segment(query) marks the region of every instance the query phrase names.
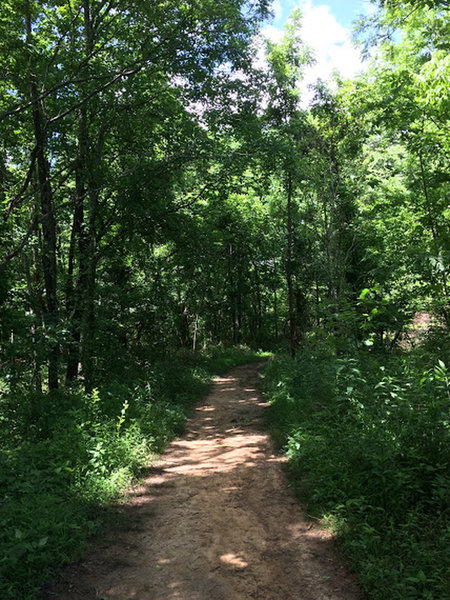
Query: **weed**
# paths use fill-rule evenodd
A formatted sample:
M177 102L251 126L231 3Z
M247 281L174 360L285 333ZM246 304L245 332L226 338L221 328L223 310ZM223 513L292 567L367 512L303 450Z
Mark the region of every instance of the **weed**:
M439 599L450 598L450 459L449 394L447 367L441 359L421 353L395 356L378 355L369 351L342 358L305 348L294 361L284 357L270 362L266 370L266 385L271 404L269 419L278 444L286 449L289 459L289 470L295 487L316 516L327 516L359 576L362 586L372 600Z
M211 375L233 366L253 359L257 356L241 349L227 350L214 349L205 354L187 353L180 359L156 363L139 371L135 367L129 380L101 382L92 393L24 394L20 401L11 396L2 401L2 417L0 421L0 487L3 493L0 508L0 599L5 600L31 600L45 580L63 564L79 558L85 549L86 541L99 527L105 517L105 508L124 490L155 453L161 452L171 439L183 431L185 420L193 404L206 391Z

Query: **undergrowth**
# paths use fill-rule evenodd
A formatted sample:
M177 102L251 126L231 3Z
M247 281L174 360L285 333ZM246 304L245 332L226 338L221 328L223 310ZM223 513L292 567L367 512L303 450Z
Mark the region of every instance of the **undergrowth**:
M444 600L450 598L450 408L448 357L442 360L432 353L417 351L397 356L367 352L339 359L322 347L303 348L294 361L286 357L271 361L266 370L266 385L271 404L269 420L276 441L287 450L292 483L313 516L324 518L330 523L355 569L365 593L373 600Z
M259 356L242 349L214 349L203 353L181 352L170 360L133 370L130 378L119 377L101 384L90 394L73 391L49 395L22 393L20 400L14 395L2 399L0 409L0 486L2 493L0 508L0 599L5 600L26 600L34 598L43 582L63 564L79 558L83 553L87 540L99 527L106 515L102 509L118 497L153 456L161 452L173 437L182 433L186 418L192 406L204 393L212 376L236 365L251 361Z

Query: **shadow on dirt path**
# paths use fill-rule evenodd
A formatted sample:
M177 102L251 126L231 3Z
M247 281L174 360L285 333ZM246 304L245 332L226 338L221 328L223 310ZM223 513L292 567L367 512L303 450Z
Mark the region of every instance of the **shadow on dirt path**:
M113 531L95 548L83 563L70 567L62 580L52 586L45 597L63 600L344 600L356 600L361 598L353 579L339 562L331 535L309 523L289 491L280 464L268 435L262 430L264 405L256 390L261 365L252 364L236 368L223 377L216 378L211 392L189 421L185 437L173 442L142 485L132 490L124 510L134 518L126 531Z

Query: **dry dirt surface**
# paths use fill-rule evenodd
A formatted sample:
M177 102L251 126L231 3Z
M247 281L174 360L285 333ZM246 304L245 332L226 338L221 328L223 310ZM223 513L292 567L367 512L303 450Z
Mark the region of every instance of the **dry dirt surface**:
M148 478L132 491L123 509L133 516L128 527L108 532L83 563L69 567L62 579L46 591L45 598L65 600L353 600L361 598L352 576L348 573L337 555L332 536L308 520L290 493L280 462L263 427L263 414L266 406L256 391L262 365L247 365L236 368L224 376L215 379L212 390L188 422L186 436L172 443L160 461L151 468Z

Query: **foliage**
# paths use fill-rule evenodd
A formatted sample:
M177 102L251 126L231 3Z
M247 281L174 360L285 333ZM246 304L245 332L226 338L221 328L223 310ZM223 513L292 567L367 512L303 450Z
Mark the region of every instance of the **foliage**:
M157 455L174 436L182 433L186 417L192 406L206 390L210 377L243 362L258 359L258 355L243 348L225 350L217 348L201 355L187 353L145 369L128 381L113 381L93 390L92 394L61 392L54 395L50 407L46 395L35 393L25 396L19 405L12 396L2 400L0 467L0 484L2 488L2 502L0 506L0 595L6 600L32 598L41 585L59 566L81 557L88 538L97 531L107 515L104 510Z
M285 448L289 457L289 470L298 492L313 514L330 522L350 559L368 596L373 599L440 598L449 597L449 570L450 426L448 370L445 363L435 355L416 351L392 356L364 352L337 358L326 345L317 343L304 349L295 361L281 358L270 362L266 370L266 386L271 405L269 421L278 443Z
M0 515L5 552L0 567L6 575L4 595L13 594L14 580L34 582L33 574L80 551L99 505L116 496L151 452L160 451L174 433L180 432L192 398L197 397L211 373L250 357L224 348L243 344L255 349L295 351L308 341L297 362L274 362L271 378L279 369L279 386L273 390L275 436L288 445L293 466L304 473L304 492L332 513L343 539L368 588L386 564L385 597L426 598L441 585L443 565L436 560L443 547L447 457L446 395L450 321L449 150L448 4L440 0L382 0L360 26L372 59L368 71L348 82L336 78L337 90L319 81L310 108L302 107L299 87L304 67L314 59L302 42L301 14L295 10L279 43L266 43L266 65L257 59L256 35L269 10L268 0L235 0L188 2L61 0L3 0L0 22L0 380L1 481L8 493Z

